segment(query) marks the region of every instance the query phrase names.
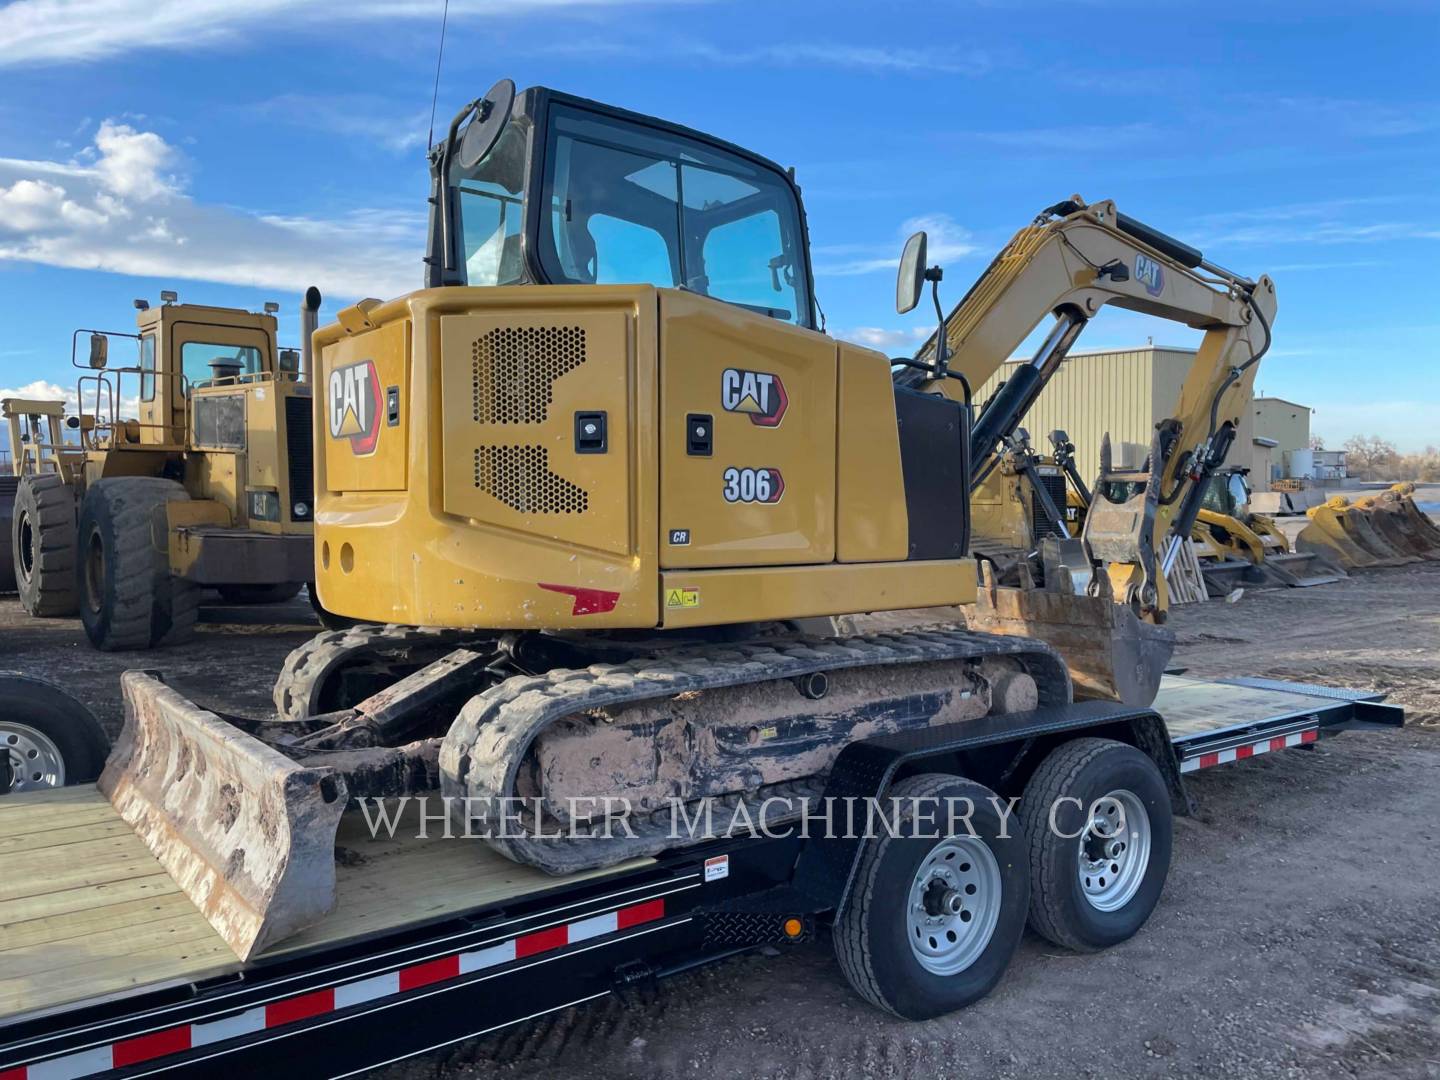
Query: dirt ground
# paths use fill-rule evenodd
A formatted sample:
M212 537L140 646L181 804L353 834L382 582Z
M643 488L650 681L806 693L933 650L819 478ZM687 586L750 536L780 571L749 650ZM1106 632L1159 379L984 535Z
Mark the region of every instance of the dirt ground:
M1310 589L1250 591L1233 604L1214 602L1177 609L1172 620L1180 638L1176 662L1199 675L1250 674L1385 690L1409 711L1409 727L1396 733L1357 734L1196 774L1191 781L1201 814L1177 823L1175 858L1166 891L1151 922L1134 940L1100 955L1072 956L1029 934L1003 982L988 999L957 1015L917 1025L878 1014L851 993L823 940L783 954L744 956L668 980L644 1003L601 1000L377 1073L389 1080L430 1078L673 1077L1118 1077L1440 1077L1440 563L1356 573L1347 581ZM154 653L102 654L89 650L75 620L29 621L13 600L0 600L0 667L49 676L87 701L113 732L121 720L116 675L128 667L159 669L187 695L228 712L265 714L271 683L285 653L316 630L303 596L282 606L205 608L196 644Z

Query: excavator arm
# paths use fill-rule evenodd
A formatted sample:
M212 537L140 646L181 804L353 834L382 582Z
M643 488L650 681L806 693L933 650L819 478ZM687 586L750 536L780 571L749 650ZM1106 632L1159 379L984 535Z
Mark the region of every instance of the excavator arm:
M897 375L901 381L969 404L970 390L995 374L1049 312L1055 322L1030 360L1020 365L975 417L971 435L972 489L995 467L1005 441L1058 369L1089 320L1108 304L1201 329L1205 334L1172 416L1158 424L1148 464L1138 471L1111 469L1108 442L1102 449L1102 469L1087 511L1084 537L1092 559L1105 566L1117 598L1132 604L1147 621L1163 622L1166 600L1163 574L1197 515L1207 478L1223 462L1251 392L1257 363L1269 345L1276 304L1274 284L1267 276L1252 281L1207 261L1201 252L1120 213L1112 200L1086 205L1078 196L1051 207L1013 237L945 320L944 370L936 370L937 334L916 355L916 364Z

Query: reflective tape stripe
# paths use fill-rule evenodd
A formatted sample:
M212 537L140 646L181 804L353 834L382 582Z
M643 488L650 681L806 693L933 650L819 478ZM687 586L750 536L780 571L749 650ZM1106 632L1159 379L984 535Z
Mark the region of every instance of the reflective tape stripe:
M1242 760L1272 751L1294 746L1313 743L1318 740L1318 727L1303 731L1277 736L1229 749L1207 753L1182 761L1181 766L1182 774L1238 760Z
M441 956L394 971L288 997L223 1018L200 1023L180 1025L1 1072L0 1080L73 1080L298 1022L542 953L660 919L666 914L663 897L573 922L555 926L473 950Z

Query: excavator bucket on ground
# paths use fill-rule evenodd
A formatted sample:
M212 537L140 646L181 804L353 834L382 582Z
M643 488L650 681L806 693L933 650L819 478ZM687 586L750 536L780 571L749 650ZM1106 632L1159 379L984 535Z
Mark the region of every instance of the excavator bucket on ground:
M1070 669L1075 698L1113 700L1137 707L1152 704L1174 649L1174 634L1167 628L1140 620L1128 606L1116 603L1112 597L1080 595L1049 589L1019 589L996 586L989 580L978 591L976 605L967 611L967 621L974 630L1040 640L1058 649Z
M1295 539L1295 550L1328 552L1343 565L1353 567L1397 566L1440 557L1440 531L1414 503L1407 493L1393 489L1378 496L1364 498L1353 504L1343 496L1334 496L1324 504L1306 511L1310 521Z
M329 769L304 767L208 711L197 707L152 675L130 670L121 677L126 724L97 785L240 959L248 959L270 944L320 920L335 904L334 838L348 797L344 778Z
M1395 502L1409 523L1413 533L1425 539L1432 548L1440 549L1440 527L1414 500L1415 484L1408 482L1395 484L1379 497L1385 500Z
M1402 506L1402 501L1410 501L1392 489L1375 496L1368 496L1357 501L1356 506L1369 514L1372 523L1380 534L1397 550L1420 559L1440 560L1440 552L1425 533L1418 531L1415 522Z

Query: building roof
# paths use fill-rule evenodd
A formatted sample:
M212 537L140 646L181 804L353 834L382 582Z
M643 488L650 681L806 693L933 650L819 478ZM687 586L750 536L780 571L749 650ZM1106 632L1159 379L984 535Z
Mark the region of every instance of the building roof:
M1286 399L1270 396L1258 396L1253 398L1253 402L1258 405L1262 403L1288 405L1295 408L1310 411L1312 407Z

